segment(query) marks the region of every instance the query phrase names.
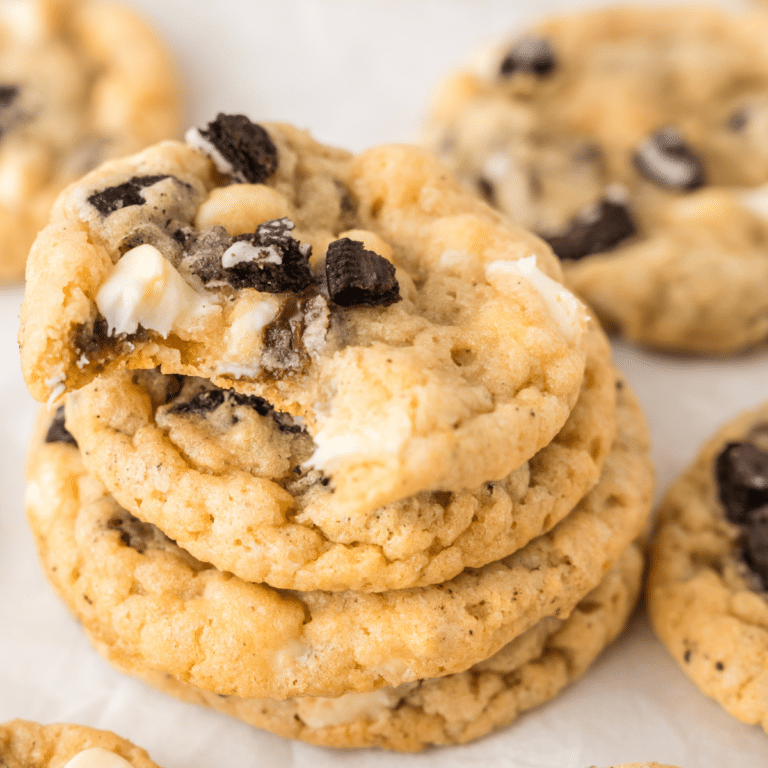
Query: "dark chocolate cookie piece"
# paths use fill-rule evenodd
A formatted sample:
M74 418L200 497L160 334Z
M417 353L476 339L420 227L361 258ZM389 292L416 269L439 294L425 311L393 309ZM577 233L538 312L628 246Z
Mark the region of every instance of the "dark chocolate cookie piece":
M63 405L58 407L55 415L47 431L45 438L45 443L51 443L60 442L77 446L77 443L73 435L66 429L65 422L65 410Z
M219 113L214 121L210 122L205 129L198 129L200 135L213 146L231 166L230 174L234 180L245 183L263 183L277 170L278 164L277 149L266 130L243 115L230 115Z
M641 174L663 188L679 191L691 191L704 185L705 181L704 167L700 159L686 143L683 136L676 129L668 127L660 130L642 142L634 156L634 163Z
M543 236L558 257L573 260L592 254L610 250L636 233L636 228L628 208L624 203L608 199L604 199L595 205L577 215L570 223L567 229L561 233L551 236Z
M499 71L502 76L507 77L520 72L528 72L540 77L545 77L552 73L556 65L556 59L554 51L550 42L544 38L531 36L527 36L518 41L511 49L501 63Z
M715 463L715 473L720 501L729 520L737 524L747 524L753 511L768 504L768 453L748 442L733 442L727 444L717 457Z
M206 285L213 283L225 283L236 289L252 288L267 293L300 292L312 285L314 279L309 262L311 247L296 240L290 235L295 225L288 218L264 222L253 233L243 234L230 238L222 227L215 227L201 233L188 242L186 265L192 272L200 277Z
M342 307L361 306L388 306L401 300L398 283L395 276L395 268L387 259L365 248L363 243L349 238L343 238L330 243L326 256L326 276L329 294L333 302Z
M151 186L160 181L170 177L167 175L136 176L121 184L91 194L87 199L88 203L98 210L101 215L105 217L123 208L136 205L143 205L146 201L141 191L145 188Z

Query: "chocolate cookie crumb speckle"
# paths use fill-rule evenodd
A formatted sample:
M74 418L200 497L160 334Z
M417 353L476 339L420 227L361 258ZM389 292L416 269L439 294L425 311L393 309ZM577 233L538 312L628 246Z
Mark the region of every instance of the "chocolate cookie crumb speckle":
M528 72L541 77L549 75L554 69L556 65L556 59L551 45L546 39L529 36L518 41L509 52L500 65L500 74L505 77L520 72Z
M642 143L634 157L635 165L642 175L664 188L681 191L689 191L705 185L704 169L700 160L685 142L683 137L675 128L666 128L657 132Z
M65 413L64 406L59 406L46 434L45 439L45 443L52 443L59 442L72 445L77 446L77 442L70 432L65 428Z
M267 180L278 168L278 158L277 149L265 129L261 126L252 122L244 115L227 115L220 112L214 121L210 122L205 129L199 129L200 135L207 141L211 143L232 167L231 176L237 181L247 183L261 183Z
M568 229L561 234L544 237L559 258L574 260L592 254L609 250L635 234L636 229L627 207L622 203L603 199L599 204L580 214L570 222Z
M401 300L398 283L395 277L395 267L379 254L364 248L364 243L345 238L330 243L326 256L326 276L329 294L334 303L342 307L361 306L388 306Z
M168 175L150 175L135 177L123 183L92 194L87 199L88 203L98 210L101 215L106 217L118 210L127 207L137 205L143 205L146 201L141 193L141 190L169 177Z

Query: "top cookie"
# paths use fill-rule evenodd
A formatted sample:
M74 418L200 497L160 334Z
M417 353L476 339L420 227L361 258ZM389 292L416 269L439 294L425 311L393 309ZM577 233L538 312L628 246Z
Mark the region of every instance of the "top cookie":
M114 368L160 368L165 372L203 377L224 388L263 397L277 409L301 417L317 448L307 463L329 476L340 499L366 509L427 489L462 490L505 476L553 438L577 399L585 363L583 306L557 282L560 267L543 241L508 224L483 203L461 191L432 156L422 150L397 146L378 148L356 157L315 143L307 134L283 125L256 126L244 117L221 115L205 129L191 132L192 146L165 142L133 157L105 165L63 194L31 254L20 336L24 375L35 398L51 400Z
M626 7L549 20L529 34L485 50L471 69L447 79L436 99L425 138L463 182L519 222L544 236L563 260L568 284L587 299L605 323L646 344L687 351L722 352L761 342L768 334L768 301L762 288L768 273L764 244L768 224L742 204L743 188L768 181L768 153L763 138L768 111L768 57L764 45L765 17L730 17L714 9L646 9Z
M85 0L18 0L0 3L0 252L0 282L23 277L25 261L35 235L45 224L55 197L68 184L110 157L120 156L177 133L180 128L179 85L169 56L153 32L132 12L119 5Z
M23 720L14 720L0 725L0 764L5 768L158 768L145 751L111 732L72 724L55 724L45 725Z

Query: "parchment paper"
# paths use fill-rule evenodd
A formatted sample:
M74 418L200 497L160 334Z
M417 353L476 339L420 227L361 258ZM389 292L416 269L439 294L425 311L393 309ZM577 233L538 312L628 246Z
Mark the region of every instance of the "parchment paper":
M639 610L628 629L583 678L555 699L501 732L465 747L434 750L415 756L368 751L341 752L288 742L211 712L180 703L114 671L92 651L78 626L44 580L23 513L23 468L26 445L36 407L24 387L19 370L16 335L22 288L0 289L0 695L0 721L20 717L46 722L70 721L113 730L147 749L162 768L251 768L409 767L580 768L651 759L687 768L764 768L768 763L768 737L760 729L738 723L696 689L669 658ZM430 94L438 79L480 42L496 38L550 11L581 6L576 0L253 0L135 0L133 4L156 22L176 52L190 98L190 124L203 124L219 110L245 112L256 119L288 121L310 129L320 140L357 151L379 143L414 139ZM617 341L614 355L639 393L651 426L660 493L692 458L700 442L724 420L768 396L768 352L716 361L685 359L648 353Z

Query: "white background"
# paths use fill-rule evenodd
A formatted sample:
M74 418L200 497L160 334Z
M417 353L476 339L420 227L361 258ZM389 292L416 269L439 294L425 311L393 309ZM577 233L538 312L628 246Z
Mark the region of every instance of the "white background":
M465 747L436 750L414 756L367 751L343 752L290 743L214 713L177 702L115 672L90 649L80 629L43 578L23 513L23 470L25 449L35 410L19 373L16 335L22 288L0 288L0 712L0 721L20 717L46 722L71 721L111 729L144 747L162 768L397 766L572 768L652 759L687 768L765 768L768 764L768 737L760 729L739 724L703 695L676 668L639 612L624 635L584 677L557 698L500 733ZM482 41L495 39L549 12L581 5L573 0L159 0L134 0L133 4L154 20L177 54L190 99L189 123L204 124L220 110L243 112L258 120L284 120L310 129L319 140L357 151L382 142L414 140L428 99L438 79ZM768 351L714 362L657 355L616 342L614 356L638 391L650 420L660 493L692 458L699 443L725 419L768 396Z

